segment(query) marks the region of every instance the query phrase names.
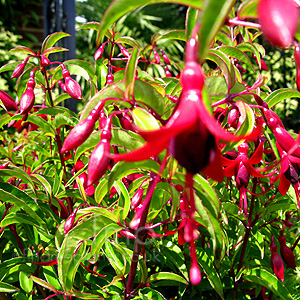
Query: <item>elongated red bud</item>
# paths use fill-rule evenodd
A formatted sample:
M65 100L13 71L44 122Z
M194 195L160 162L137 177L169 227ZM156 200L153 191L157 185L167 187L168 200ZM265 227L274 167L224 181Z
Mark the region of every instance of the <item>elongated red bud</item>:
M296 78L296 83L298 91L300 91L300 68L298 71L297 69Z
M126 57L129 57L130 55L127 49L125 49L122 45L118 44L122 54Z
M65 219L67 219L69 214L67 209L64 203L58 198L55 199L58 201L60 209L60 218Z
M114 81L114 75L111 73L110 72L107 76L106 81L107 79L106 84L108 85L113 83Z
M276 245L274 236L272 234L271 239L270 249L271 251L271 265L274 272L277 277L283 282L284 280L284 267L282 258L280 256L277 251L277 245Z
M163 59L166 65L171 65L169 57L167 56L165 52L161 49L160 50L162 54Z
M25 114L29 113L33 106L35 101L34 86L35 88L35 78L34 80L35 75L34 71L31 71L30 73L30 77L27 83L27 87L25 91L20 100L20 114L26 115Z
M134 131L134 129L131 121L129 115L124 113L125 114L119 114L117 115L119 119L121 125L123 129Z
M65 85L66 93L75 99L80 100L82 99L82 92L80 86L77 81L76 81L70 77L70 73L69 72L64 65L65 64L61 64L62 72L62 74L65 80Z
M272 44L277 47L287 48L291 45L294 39L295 34L297 30L299 17L299 12L292 0L260 0L258 7L258 13L259 23L261 24L261 28L267 40Z
M64 234L66 234L72 229L74 224L77 211L77 209L75 209L70 215L67 219L64 226Z
M58 80L57 83L61 88L65 93L66 91L66 87L64 83L60 80Z
M95 126L96 121L99 119L100 113L103 107L105 102L101 101L96 105L87 118L79 122L71 131L65 140L63 146L60 153L64 153L71 150L76 148L82 144L90 135L93 131Z
M110 155L110 141L112 136L111 133L111 118L108 118L107 121L106 125L103 130L101 134L101 140L92 153L90 157L89 165L88 166L88 170L87 187L97 182L105 173L108 167L110 160L109 153Z
M97 50L94 55L94 59L97 60L101 58L103 54L104 50L104 49L106 42L102 44Z
M49 65L50 65L50 61L45 55L41 55L41 64L44 68L45 67Z
M5 92L1 90L0 91L0 99L7 110L17 110L18 108L15 102L12 97Z
M142 184L137 190L133 196L131 200L131 205L133 210L134 209L138 207L139 206L143 199L143 194L144 190L142 186Z
M283 235L283 233L281 230L278 240L280 244L280 250L281 256L284 261L290 268L295 269L296 267L295 257L293 252L291 248L289 248L286 244L286 239Z
M11 79L17 78L22 74L29 59L29 57L27 57L15 68L11 77Z
M234 107L229 111L227 119L228 123L229 128L230 127L234 127L235 128L237 127L237 123L239 119L239 109L238 111L237 107Z
M172 101L172 102L176 103L178 101L178 97L170 95L165 95L165 97L166 97Z
M165 72L166 77L172 77L172 74L171 73L166 66L164 66Z
M10 162L7 162L0 165L0 170L5 169L8 167L9 163Z
M153 48L153 52L154 58L156 64L160 64L160 59L159 55L156 50L157 49Z

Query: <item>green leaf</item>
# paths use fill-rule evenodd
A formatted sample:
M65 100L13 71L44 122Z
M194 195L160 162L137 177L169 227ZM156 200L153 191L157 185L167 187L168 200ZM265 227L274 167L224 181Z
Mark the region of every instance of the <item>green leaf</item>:
M95 237L91 246L91 252L92 258L88 260L92 263L96 263L101 250L104 244L109 237L122 229L122 228L120 225L112 223L113 224L109 224L102 228L99 233Z
M28 117L28 121L35 124L41 128L45 133L49 134L54 137L55 135L55 129L45 120L41 117L34 115L29 115Z
M44 280L41 279L35 276L31 275L29 278L36 283L44 287L45 288L50 290L54 292L54 293L58 293L58 290L53 286Z
M104 245L103 251L109 262L114 269L117 275L117 277L121 278L125 275L126 267L126 262L123 258L123 261L121 261L121 256L118 251L115 251L111 242L106 240L105 244Z
M235 47L226 46L222 46L218 48L218 50L231 57L233 57L244 63L253 71L254 71L253 65L250 59L244 52L239 49Z
M158 3L164 2L165 3L169 2L170 3L176 3L201 9L203 0L163 0L165 1L159 0L114 0L110 5L103 15L98 33L97 37L96 44L99 45L102 38L105 33L110 26L120 18L127 13L141 6Z
M255 268L247 271L246 275L243 275L243 278L248 281L256 283L262 286L264 286L282 299L289 300L294 300L293 296L291 294L287 288L277 277L266 270L261 268Z
M218 266L219 266L220 260L224 257L225 253L225 243L224 239L221 225L219 219L215 217L209 209L204 205L203 201L199 198L197 194L195 194L195 200L196 210L201 218L207 229L211 237L213 245L214 257L215 258L214 263Z
M181 276L177 274L169 272L161 272L153 274L147 279L147 283L151 283L160 280L167 280L179 282L184 284L188 284L188 282Z
M244 52L250 52L252 53L258 58L260 58L260 53L257 48L252 44L254 43L247 42L243 42L245 43L241 43L236 46L238 49ZM260 59L258 59L258 64L260 69L261 67L261 63Z
M33 287L33 282L34 281L30 280L30 274L26 272L21 271L19 274L19 280L21 288L27 293L30 293L32 291Z
M124 184L121 180L118 180L114 182L114 186L116 189L119 195L118 207L124 209L119 221L124 221L127 216L130 210L131 203L129 194Z
M76 272L80 264L84 257L84 253L86 246L86 241L91 238L95 236L105 225L111 223L111 221L101 215L94 215L89 218L85 218L82 222L69 231L69 232L65 237L63 242L59 250L58 259L58 269L59 279L64 291L68 291L72 290Z
M86 23L81 25L76 28L77 30L82 29L88 29L99 30L100 26L100 22L88 22Z
M230 10L234 4L236 0L208 0L204 2L203 9L203 15L201 25L198 32L199 34L199 54L200 62L203 62L207 55L210 45L214 39L217 34L219 30L222 26Z
M139 56L139 49L136 47L134 47L129 59L126 65L125 74L125 80L126 94L129 95L130 95L132 91L134 91L135 80L136 74L136 70L138 62Z
M159 292L153 289L146 287L147 288L139 289L139 299L144 300L166 300L166 298Z
M124 177L127 175L134 173L134 171L145 170L152 171L158 173L159 168L159 164L156 162L152 160L144 160L146 161L130 162L118 162L112 169L109 178L108 187L110 188L115 181Z
M46 49L43 54L46 56L50 55L52 53L56 53L60 52L69 51L69 49L61 47L52 47L47 49Z
M44 54L44 51L49 48L53 47L56 42L65 37L71 36L70 34L63 32L56 32L47 36L44 41L41 48L41 53Z
M221 280L216 269L215 268L213 264L213 259L212 261L202 247L196 248L198 252L199 251L198 257L198 261L205 273L211 285L219 295L223 300L224 298L223 289Z
M234 68L230 59L222 52L215 50L210 50L206 58L207 59L214 61L221 69L225 77L228 88L228 92L234 86L235 82L235 73Z
M257 10L258 0L248 0L240 4L237 13L237 15L240 20L244 19L253 18L257 18Z
M76 298L83 299L91 299L104 300L104 298L99 296L100 295L96 295L89 293L87 293L79 291L76 291L72 290L74 291L69 291L64 294L67 296L72 296Z
M160 128L160 127L157 120L155 119L153 115L152 115L147 111L141 108L137 107L135 107L132 111L132 116L137 127L142 130L147 131L155 130Z
M267 102L270 108L277 104L278 103L283 100L285 100L288 98L294 98L292 97L300 98L300 92L289 88L284 88L274 91L265 98L264 101Z
M21 190L7 183L1 182L0 183L0 195L1 201L5 201L4 202L16 204L15 206L18 210L22 209L28 213L31 217L36 219L40 224L45 224L43 220L40 216L44 216L34 199L31 198L31 197Z
M38 227L37 228L42 230L41 225L38 221L30 216L23 213L13 212L5 216L5 218L1 221L0 226L3 227L7 226L11 224L17 223L24 224L28 224L34 226Z
M158 35L155 39L156 42L161 41L166 39L179 40L186 41L185 32L185 30L174 30L167 32L161 35Z
M91 110L95 107L98 102L107 98L118 98L106 101L105 106L115 102L120 101L120 104L130 108L130 104L126 101L124 101L124 96L122 92L125 92L125 82L123 79L122 81L115 83L104 88L97 93L95 95L86 105L83 111L81 116L81 120L87 117ZM164 113L165 104L162 96L152 85L137 79L135 82L134 91L134 99L149 106L160 115Z
M8 51L8 53L23 53L31 55L35 55L35 52L29 48L25 46L18 46Z
M76 124L69 118L71 117L68 117L64 114L59 113L59 114L56 115L53 121L53 124L56 129L57 129L64 125L68 125L74 127Z
M0 292L5 293L13 293L19 290L19 289L9 284L4 282L0 282Z

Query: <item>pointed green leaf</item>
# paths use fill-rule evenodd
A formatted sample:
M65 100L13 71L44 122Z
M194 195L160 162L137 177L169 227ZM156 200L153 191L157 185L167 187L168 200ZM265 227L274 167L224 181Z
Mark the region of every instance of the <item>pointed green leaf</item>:
M257 9L258 1L260 0L245 0L239 7L237 13L238 17L240 20L244 19L253 18L257 18Z
M65 37L71 36L70 34L63 32L56 32L47 36L44 41L41 48L41 53L44 54L44 51L49 48L53 47L56 42Z
M185 30L172 30L156 37L155 40L156 42L161 41L166 39L179 40L186 41L185 32Z
M177 274L169 272L161 272L153 274L148 278L147 283L151 283L160 280L167 280L179 282L184 284L188 284L188 282L181 276ZM177 283L171 283L175 285Z
M115 22L124 15L129 12L141 6L149 4L161 3L163 2L176 3L201 9L203 0L163 0L165 1L159 0L114 0L105 12L101 21L100 27L98 33L96 44L99 45L102 38L108 28Z
M266 270L261 268L255 268L247 271L246 275L243 275L243 278L248 281L253 282L266 287L266 288L270 290L276 295L285 300L294 300L293 296L291 294L287 288L282 281L280 281L277 277Z
M18 288L14 287L14 286L4 282L0 282L0 292L3 293L13 293L19 290Z
M200 62L203 62L207 56L208 51L210 47L210 45L213 41L219 30L222 26L228 14L235 2L235 0L208 0L204 2L203 9L203 15L201 25L198 32L199 34L199 54Z
M264 101L267 102L270 108L277 104L281 101L285 100L289 98L300 98L300 92L289 88L283 88L275 91L274 91L265 98Z
M137 64L138 64L139 54L139 49L136 47L134 47L132 52L126 65L125 74L125 86L127 90L131 85L130 90L134 90L135 81ZM128 95L132 93L128 91Z
M149 131L159 129L160 127L157 120L154 117L154 116L144 109L137 107L135 107L132 111L132 116L136 125L140 130Z
M29 278L36 283L44 287L45 288L50 290L54 292L54 293L58 293L58 290L53 286L44 280L32 275Z
M7 53L25 53L31 55L35 55L35 52L29 48L25 46L18 46L14 48L8 51L10 52Z

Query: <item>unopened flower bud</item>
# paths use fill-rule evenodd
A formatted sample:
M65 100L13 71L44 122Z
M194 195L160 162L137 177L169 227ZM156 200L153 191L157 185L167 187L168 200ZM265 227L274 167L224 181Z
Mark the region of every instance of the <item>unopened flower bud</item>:
M270 249L271 251L271 265L274 272L277 277L282 281L284 281L284 267L282 258L280 256L277 251L277 245L276 245L274 236L272 234L271 239Z
M61 64L62 72L62 74L65 80L65 89L66 93L70 95L71 97L75 99L80 100L82 99L82 92L79 84L75 80L70 77L70 73L69 72L64 65L65 64Z
M27 87L25 91L20 100L20 114L24 115L28 113L32 108L34 104L35 100L34 88L35 86L35 75L34 71L31 71L30 73L30 77L27 83Z
M114 75L111 73L108 74L106 80L107 78L106 84L108 85L113 83L114 81Z
M171 65L169 57L167 56L165 52L161 49L160 50L162 54L163 59L166 65Z
M7 110L17 110L18 108L15 102L10 95L9 95L5 92L1 90L0 91L0 99Z
M153 48L153 52L154 58L156 64L160 64L160 58L156 50L156 49Z
M165 72L166 77L172 77L172 74L171 73L166 66L164 66Z
M75 209L70 215L67 219L64 226L64 234L66 234L73 228L74 224L77 211L77 209Z
M121 51L121 52L125 57L129 57L130 55L127 49L126 49L121 45L119 43L119 47Z
M142 184L137 190L133 196L131 200L131 204L132 208L133 209L137 208L138 204L139 206L143 199L143 194L144 190L142 186Z
M50 61L45 55L41 55L41 64L44 68L45 67L49 65L50 65Z
M105 47L106 42L102 44L97 50L94 55L94 59L97 60L101 58L103 54L104 50L104 45Z
M295 257L293 252L291 248L289 248L286 244L286 239L283 235L283 233L281 230L278 240L280 244L280 249L281 257L290 268L295 269L296 267Z
M17 78L22 74L29 59L29 57L27 57L15 68L11 77L12 79Z

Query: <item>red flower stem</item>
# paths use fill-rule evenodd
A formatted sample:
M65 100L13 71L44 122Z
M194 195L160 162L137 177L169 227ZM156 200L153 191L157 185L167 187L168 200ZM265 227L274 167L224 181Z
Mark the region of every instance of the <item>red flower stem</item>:
M250 235L251 230L254 225L257 221L258 220L258 216L256 216L254 220L251 222L253 214L254 209L254 205L255 195L252 195L249 213L248 220L246 227L245 235L243 239L243 243L239 262L237 270L235 274L236 275L238 274L241 269L243 265L245 255ZM235 280L234 284L234 288L233 293L232 300L235 300L236 298L237 291L239 282ZM257 178L253 178L253 193L255 193L257 184Z
M51 107L55 106L54 105L53 99L52 97L51 88L49 84L48 75L47 77L46 67L42 67L42 70L46 83L45 91L48 92L50 103Z
M147 218L152 197L157 184L160 183L161 175L166 165L167 159L168 153L161 164L158 174L151 172L150 177L149 183L147 191L143 205L143 210L141 215L140 222L138 229L136 232L136 236L133 253L127 284L125 290L124 300L128 300L132 297L132 293L134 285L134 281L138 264L138 260L141 248L141 244L147 234L148 230L149 229L145 229L146 222Z
M260 29L261 27L261 25L256 23L246 21L242 21L237 18L235 18L230 20L227 22L231 25L236 25L246 27L256 28Z
M13 225L9 226L9 228L13 234L19 247L21 251L25 258L26 256L27 258L27 252L26 254L25 249L19 236L16 230L15 225L16 224L11 224Z
M293 252L295 248L300 240L300 234L298 237L291 248L291 249Z

